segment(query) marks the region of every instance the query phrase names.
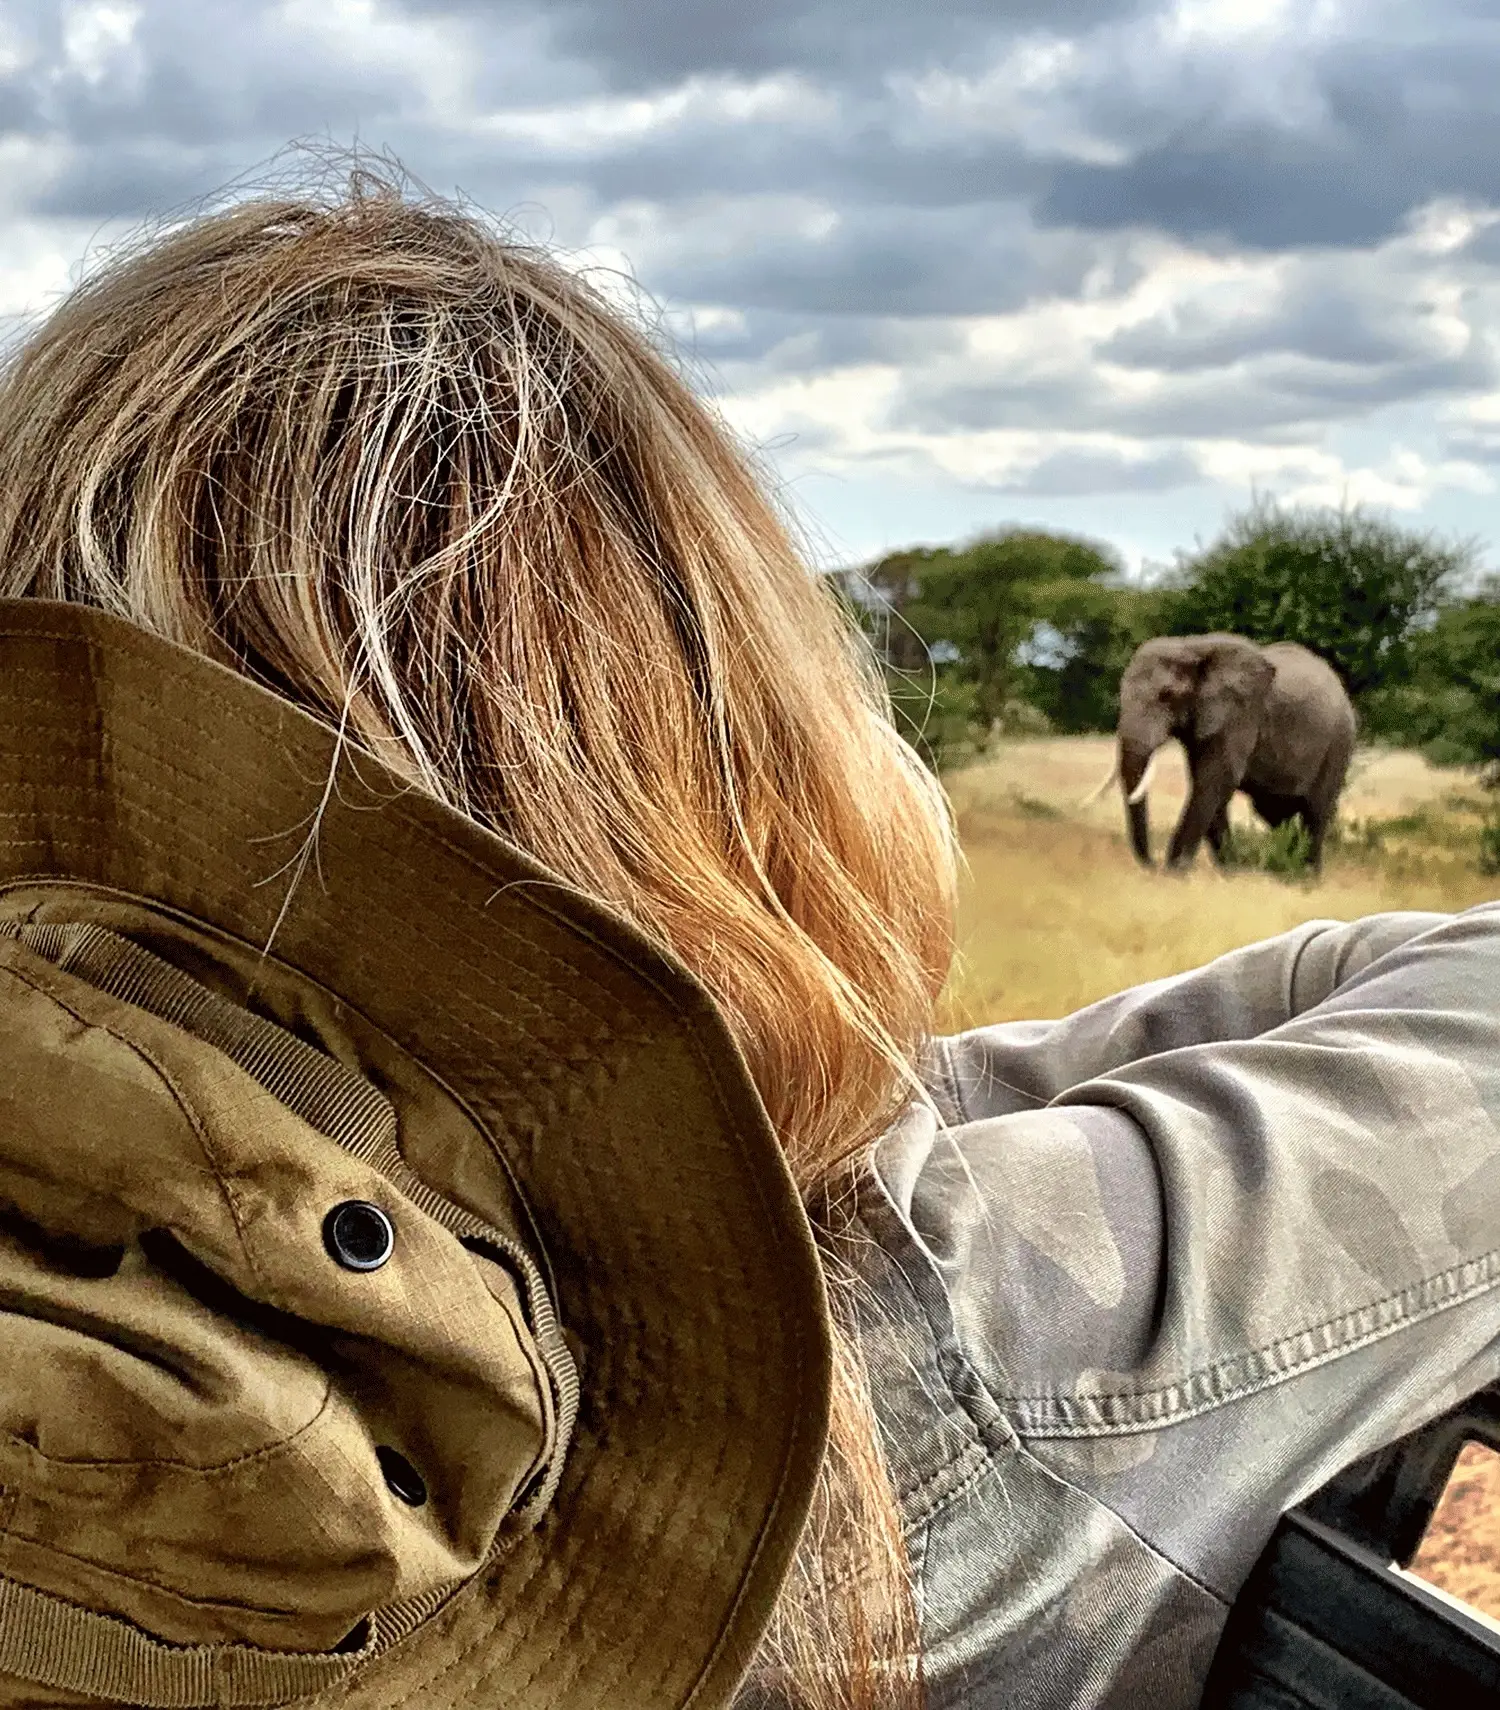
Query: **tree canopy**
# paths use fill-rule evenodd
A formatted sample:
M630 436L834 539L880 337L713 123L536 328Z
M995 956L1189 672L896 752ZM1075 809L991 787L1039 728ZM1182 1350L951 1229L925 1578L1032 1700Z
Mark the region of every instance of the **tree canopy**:
M1295 640L1323 657L1337 670L1354 698L1398 679L1407 672L1412 639L1435 618L1445 598L1475 563L1475 547L1411 531L1359 508L1285 508L1262 498L1231 519L1217 540L1194 555L1180 557L1166 614L1168 626L1175 633L1230 631L1263 643Z

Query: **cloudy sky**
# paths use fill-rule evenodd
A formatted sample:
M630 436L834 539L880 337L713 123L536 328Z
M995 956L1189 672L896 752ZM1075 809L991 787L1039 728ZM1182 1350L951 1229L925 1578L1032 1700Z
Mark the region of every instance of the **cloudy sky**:
M293 138L392 150L434 190L459 191L586 265L623 274L663 312L701 385L761 457L822 562L855 562L893 545L949 540L1014 520L1065 527L1110 538L1133 564L1170 558L1257 489L1306 501L1371 503L1422 527L1480 536L1500 555L1500 10L1479 0L521 0L0 0L0 311L13 329L47 307L112 237L258 171Z

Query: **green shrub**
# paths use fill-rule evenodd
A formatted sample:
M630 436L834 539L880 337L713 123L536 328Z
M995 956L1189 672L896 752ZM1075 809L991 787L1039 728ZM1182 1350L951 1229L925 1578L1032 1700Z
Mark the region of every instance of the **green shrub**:
M1361 710L1367 731L1392 743L1421 747L1436 764L1471 765L1500 759L1500 590L1492 584L1471 597L1447 604L1431 625L1412 638L1407 680L1370 697Z
M1445 732L1420 745L1420 752L1432 765L1440 768L1473 765L1479 757L1473 744L1460 736Z
M992 738L977 715L975 685L958 680L950 670L940 667L923 672L887 670L886 677L895 728L935 773L982 757Z
M1221 851L1221 859L1227 867L1243 870L1263 871L1288 880L1308 875L1311 850L1310 836L1300 819L1292 819L1275 828L1266 828L1231 825Z
M1170 629L1179 634L1227 630L1263 643L1295 640L1331 662L1355 698L1403 678L1413 637L1435 616L1446 592L1474 565L1475 546L1414 533L1357 507L1337 509L1285 507L1259 498L1231 519L1217 540L1193 556L1179 556L1167 609Z
M1058 618L1064 626L1104 620L1110 634L1109 608L1118 597L1098 585L1122 574L1122 563L1112 549L1086 539L1038 530L1008 529L985 534L957 548L918 548L890 554L858 573L841 578L847 603L888 668L929 683L934 666L970 692L969 704L978 733L1014 723L1013 704L1028 701L1045 715L1048 728L1093 728L1057 717L1073 690L1051 706L1037 694L1037 675L1028 646L1040 627ZM1089 660L1080 674L1086 689L1093 689L1098 661ZM1065 636L1062 651L1069 660L1079 649ZM963 741L982 740L972 732Z

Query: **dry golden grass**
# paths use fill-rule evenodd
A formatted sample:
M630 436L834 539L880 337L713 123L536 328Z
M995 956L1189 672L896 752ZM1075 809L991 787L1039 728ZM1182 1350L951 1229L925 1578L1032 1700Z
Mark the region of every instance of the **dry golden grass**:
M1204 850L1191 874L1171 876L1137 867L1128 848L1118 787L1087 806L1082 803L1110 769L1113 745L1108 737L1017 740L983 763L950 775L946 780L970 869L960 895L960 959L944 1000L943 1025L950 1030L999 1020L1060 1015L1130 985L1196 966L1225 951L1315 918L1347 919L1391 909L1455 909L1500 896L1500 880L1479 874L1475 856L1480 799L1473 775L1433 768L1414 753L1370 750L1357 755L1343 803L1343 819L1354 840L1329 851L1322 880L1287 881L1262 873L1217 871ZM1176 745L1163 752L1151 798L1154 848L1160 853L1185 796L1185 768ZM1359 833L1391 824L1380 847L1359 848ZM1255 824L1249 804L1236 797L1231 820Z
M1254 872L1219 873L1203 850L1194 871L1181 877L1139 869L1128 847L1118 786L1085 807L1082 802L1110 770L1113 741L1101 738L1016 740L987 761L946 779L970 869L961 890L959 960L944 1000L941 1024L947 1031L1008 1019L1059 1016L1125 987L1201 964L1219 954L1314 918L1348 919L1390 909L1452 910L1500 897L1500 879L1477 871L1477 833L1483 800L1472 775L1434 769L1416 754L1370 750L1357 755L1342 804L1344 839L1327 853L1322 879L1289 881ZM1467 1452L1414 1567L1426 1579L1495 1617L1500 1611L1500 1461ZM1185 795L1185 769L1176 746L1163 754L1152 796L1153 842L1159 856ZM1237 797L1232 821L1252 824L1253 812Z

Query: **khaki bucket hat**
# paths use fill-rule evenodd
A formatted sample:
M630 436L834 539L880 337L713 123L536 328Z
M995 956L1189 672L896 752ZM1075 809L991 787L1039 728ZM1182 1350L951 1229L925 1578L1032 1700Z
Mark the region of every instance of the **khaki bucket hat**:
M0 600L0 1705L455 1707L624 1710L725 1704L750 1662L798 1540L826 1439L830 1354L821 1272L806 1219L744 1062L705 990L622 920L469 819L430 800L271 691L118 618L66 603Z

